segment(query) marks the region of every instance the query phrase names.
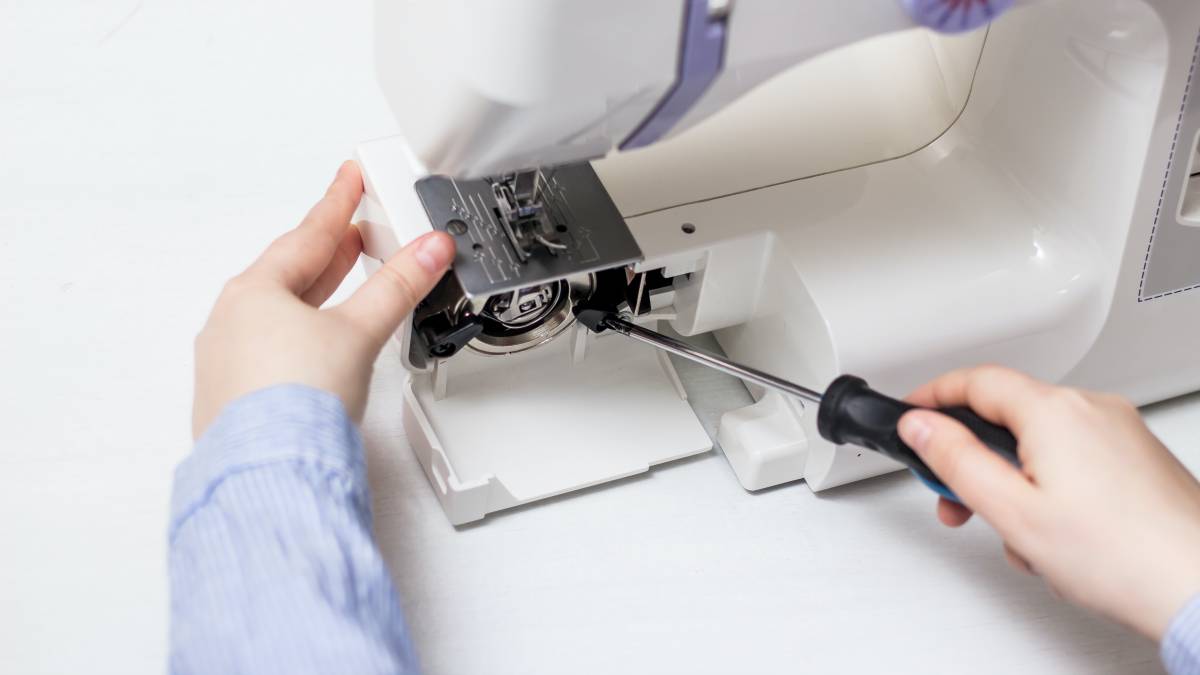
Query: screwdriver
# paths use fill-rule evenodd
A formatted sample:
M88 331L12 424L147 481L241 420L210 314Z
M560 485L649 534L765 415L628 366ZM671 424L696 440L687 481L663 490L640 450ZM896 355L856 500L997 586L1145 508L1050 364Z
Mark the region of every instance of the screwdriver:
M872 450L903 464L927 486L944 498L961 504L959 499L899 436L897 426L902 415L916 406L872 390L863 379L852 375L840 375L822 393L753 368L695 348L682 341L632 323L616 313L597 309L578 308L576 314L579 321L595 333L610 330L736 377L817 404L817 428L822 437L835 444L852 444ZM935 410L961 422L986 446L1013 465L1019 467L1016 439L1009 430L984 419L966 407L943 407Z

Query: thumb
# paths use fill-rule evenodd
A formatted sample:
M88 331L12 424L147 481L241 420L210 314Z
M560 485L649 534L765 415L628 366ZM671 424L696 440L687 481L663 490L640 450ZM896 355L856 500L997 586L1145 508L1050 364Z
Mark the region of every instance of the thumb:
M404 319L433 288L449 268L454 258L456 248L451 236L441 232L431 232L409 243L382 266L348 299L336 309L368 330L382 345Z
M966 427L956 420L932 410L914 409L902 416L898 426L899 436L967 506L978 513L1004 535L1019 526L1019 509L1037 497L1036 490L1023 473L987 447Z

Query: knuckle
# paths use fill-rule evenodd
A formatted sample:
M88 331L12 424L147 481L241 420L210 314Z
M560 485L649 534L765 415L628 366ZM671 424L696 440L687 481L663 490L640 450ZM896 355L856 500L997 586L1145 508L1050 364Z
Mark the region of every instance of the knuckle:
M341 266L349 269L356 263L359 257L360 246L353 243L347 244L344 239L335 252L336 263Z
M331 186L324 199L329 206L338 211L342 211L351 210L356 204L344 193Z
M980 393L996 387L1013 378L1017 373L1005 367L994 364L985 364L968 370L965 386L969 398L977 397Z
M321 240L317 245L328 250L335 249L340 246L343 233L343 229L337 229L329 227L319 228L316 232L316 236Z
M936 464L935 470L942 479L948 482L956 482L961 474L966 441L956 429L940 424L932 431L928 446L931 463Z
M233 277L226 282L223 287L220 295L221 299L230 299L235 298L243 294L249 285L249 281L244 274L240 274Z
M294 244L296 237L295 233L297 229L291 229L279 235L272 240L265 250L264 257L269 257L273 255L278 255L282 252L285 254L290 251Z
M989 363L979 367L976 372L976 380L984 383L988 386L1001 384L1010 385L1027 385L1037 381L1028 375L1020 371L999 364Z
M384 265L378 270L384 281L390 285L403 304L408 307L415 306L421 298L413 281L400 269L392 265Z
M272 260L281 263L281 266L295 259L302 251L304 244L296 230L292 230L278 238L270 247L268 250Z
M239 274L227 280L223 287L223 292L230 293L234 293L244 286L245 282L244 275Z
M1127 416L1139 416L1140 414L1136 405L1126 398L1116 394L1110 394L1107 393L1098 395L1102 404L1115 412Z
M355 352L370 348L371 345L377 345L386 341L391 336L385 329L381 329L357 314L343 311L341 307L335 307L332 311L340 316L348 328L347 334L354 341L352 345Z
M1093 403L1089 398L1086 393L1078 389L1067 387L1054 387L1048 394L1049 402L1057 408L1061 410L1075 412L1085 412L1090 410L1094 407Z
M1010 377L1018 373L1008 368L994 363L985 363L975 368L972 374L976 377L980 379L994 380L999 378Z
M248 270L233 277L226 282L218 299L218 304L224 304L235 302L239 304L249 296L253 295L271 286L272 280L263 274Z
M988 506L987 520L994 526L1006 542L1019 542L1024 551L1031 542L1035 542L1041 537L1041 533L1045 527L1040 518L1028 504L1014 503L1008 500L993 500Z
M961 453L951 448L944 448L942 452L938 455L937 464L935 471L942 480L948 484L952 485L957 483L962 473L962 462Z
M1004 373L1009 372L1009 370L1003 366L989 362L981 364L974 369L976 374L984 376L993 376Z

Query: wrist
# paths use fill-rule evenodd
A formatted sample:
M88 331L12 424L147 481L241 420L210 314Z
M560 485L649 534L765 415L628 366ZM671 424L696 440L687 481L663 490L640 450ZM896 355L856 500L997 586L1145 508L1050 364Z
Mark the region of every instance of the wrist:
M1166 627L1160 643L1160 655L1163 663L1169 672L1187 672L1200 662L1200 622L1200 593L1191 597L1179 611L1175 613Z
M303 470L314 470L326 474L336 473L360 488L365 489L365 460L358 430L348 415L339 397L327 391L300 384L282 384L263 388L240 397L227 404L197 442L193 451L176 469L171 511L172 533L199 504L206 500L217 485L228 476L270 465L289 463Z
M1200 556L1178 556L1165 565L1146 565L1147 576L1143 577L1141 588L1132 584L1129 589L1130 595L1142 597L1144 604L1137 621L1131 622L1136 629L1156 642L1161 643L1169 632L1173 621L1200 596Z
M1181 615L1197 604L1200 599L1200 580L1192 579L1176 585L1171 593L1162 602L1150 628L1150 637L1160 643L1164 640L1171 631L1172 626ZM1198 609L1195 613L1200 613Z

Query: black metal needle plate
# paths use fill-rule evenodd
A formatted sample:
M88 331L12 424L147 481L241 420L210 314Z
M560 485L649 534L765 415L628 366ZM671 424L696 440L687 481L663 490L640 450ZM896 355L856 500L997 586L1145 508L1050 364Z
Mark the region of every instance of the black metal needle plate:
M430 176L417 181L415 189L434 228L453 235L457 246L453 270L465 294L470 297L487 296L545 283L574 275L627 265L642 260L642 253L621 215L589 163L579 163L541 169L539 192L543 210L557 247L538 246L518 256L490 179L456 180L442 176Z

